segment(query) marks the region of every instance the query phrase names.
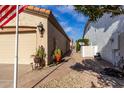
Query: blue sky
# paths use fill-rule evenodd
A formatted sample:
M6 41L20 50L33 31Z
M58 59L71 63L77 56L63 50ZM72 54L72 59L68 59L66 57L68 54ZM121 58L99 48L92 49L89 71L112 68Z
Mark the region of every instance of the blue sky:
M70 5L69 6L65 6L61 5L62 6L47 5L38 5L38 7L47 9L51 10L53 14L56 18L60 24L63 28L64 30L70 38L74 40L74 41L82 37L83 33L83 30L88 18L89 17L87 17L82 14L81 14L74 10L74 7Z

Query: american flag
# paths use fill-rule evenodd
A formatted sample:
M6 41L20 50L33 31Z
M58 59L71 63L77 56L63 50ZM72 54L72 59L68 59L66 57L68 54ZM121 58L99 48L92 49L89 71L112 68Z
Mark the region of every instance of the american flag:
M9 22L15 17L16 17L16 7L18 6L14 5L0 5L0 28L1 28L7 24ZM28 5L19 5L19 9L18 13L22 13L20 12L24 11L27 6Z

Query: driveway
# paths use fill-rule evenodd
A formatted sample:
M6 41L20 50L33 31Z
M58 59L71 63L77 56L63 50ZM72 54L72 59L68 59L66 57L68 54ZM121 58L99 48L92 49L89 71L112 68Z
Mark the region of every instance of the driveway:
M13 71L14 65L12 64L0 64L0 87L5 88L9 88L13 87ZM31 71L31 69L32 69L30 65L19 65L19 73L18 73L20 78L20 76L22 76L27 73Z

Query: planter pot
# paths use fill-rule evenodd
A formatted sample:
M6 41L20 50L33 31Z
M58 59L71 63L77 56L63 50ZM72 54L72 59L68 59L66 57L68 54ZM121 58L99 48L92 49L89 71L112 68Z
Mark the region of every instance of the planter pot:
M40 68L44 66L45 66L45 60L42 58L38 56L35 56L34 58L35 68Z
M56 62L59 63L61 62L61 55L57 54L56 53L55 59L56 57Z

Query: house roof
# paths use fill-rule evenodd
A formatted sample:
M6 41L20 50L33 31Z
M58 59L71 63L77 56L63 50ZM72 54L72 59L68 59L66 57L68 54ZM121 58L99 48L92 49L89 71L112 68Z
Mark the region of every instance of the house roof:
M46 9L35 7L37 6L31 6L31 5L27 7L25 11L25 12L28 11L26 12L31 11L32 11L32 13L39 15L41 15L48 18L48 20L61 32L70 42L71 40L70 39L65 32L61 26L56 19L52 13L52 11Z
M28 6L27 6L24 12L36 15L37 16L43 16L47 18L48 18L48 20L61 32L70 42L70 39L65 32L61 26L56 19L52 13L52 11L42 8L39 8L35 6L30 5ZM5 25L4 30L6 27ZM0 32L0 33L4 33L2 32Z
M29 10L39 12L49 15L51 14L51 11L46 9L35 7L37 6L31 6L31 5L27 7L26 10Z

